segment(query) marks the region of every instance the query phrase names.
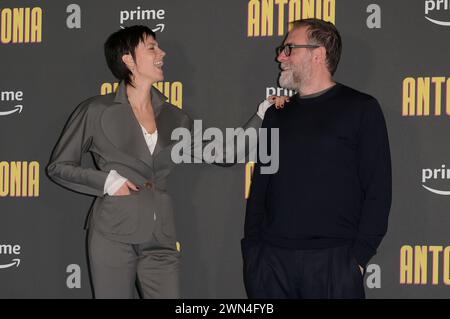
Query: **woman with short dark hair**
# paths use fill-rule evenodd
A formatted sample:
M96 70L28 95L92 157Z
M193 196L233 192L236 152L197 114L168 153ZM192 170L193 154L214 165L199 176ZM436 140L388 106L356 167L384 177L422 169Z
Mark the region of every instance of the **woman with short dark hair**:
M47 172L54 181L74 191L96 196L88 221L89 230L88 243L89 262L95 298L134 298L135 282L143 298L179 298L179 250L176 239L171 198L166 191L166 180L174 164L171 158L171 131L180 127L192 130L192 121L183 111L167 102L165 96L152 86L163 79L163 61L166 54L159 46L154 33L146 26L132 26L118 31L109 36L104 46L107 63L112 72L121 82L116 93L91 98L81 103L72 115L53 152ZM81 167L81 155L88 152L92 153L98 169ZM261 123L261 117L255 114L246 125L258 128Z

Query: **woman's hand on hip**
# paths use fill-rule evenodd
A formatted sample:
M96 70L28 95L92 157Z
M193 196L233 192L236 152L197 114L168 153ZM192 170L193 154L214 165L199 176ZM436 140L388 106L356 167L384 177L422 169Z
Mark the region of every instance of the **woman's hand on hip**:
M114 195L115 196L123 196L130 195L130 190L137 191L139 190L138 187L131 182L127 180L122 185Z

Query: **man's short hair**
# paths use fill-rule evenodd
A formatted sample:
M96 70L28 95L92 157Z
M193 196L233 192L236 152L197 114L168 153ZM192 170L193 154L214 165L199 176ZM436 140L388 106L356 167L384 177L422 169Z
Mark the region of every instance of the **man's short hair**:
M296 20L290 23L293 30L303 27L307 27L307 32L309 43L324 46L326 50L326 59L329 72L333 75L337 68L340 59L342 48L342 41L339 32L333 24L319 19L311 18L307 19Z
M125 28L115 32L109 36L104 45L104 52L107 64L114 76L121 81L124 80L126 84L132 85L131 72L122 60L122 56L130 53L135 61L135 50L139 43L144 41L147 36L150 36L156 39L155 33L151 29L146 26L140 25L134 25L136 26L125 27Z

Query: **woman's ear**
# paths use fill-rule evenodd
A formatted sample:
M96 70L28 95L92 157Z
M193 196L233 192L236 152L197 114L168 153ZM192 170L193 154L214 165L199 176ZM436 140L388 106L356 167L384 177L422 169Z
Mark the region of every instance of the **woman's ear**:
M135 65L135 63L131 55L131 54L127 53L129 54L124 54L122 57L122 61L123 61L130 71L134 71Z

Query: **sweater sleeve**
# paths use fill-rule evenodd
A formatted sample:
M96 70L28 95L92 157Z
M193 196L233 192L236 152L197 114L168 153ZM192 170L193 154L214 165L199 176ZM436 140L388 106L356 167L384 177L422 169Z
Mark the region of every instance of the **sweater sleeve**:
M358 137L358 174L363 193L363 203L359 223L357 236L352 246L353 255L361 266L365 267L370 259L375 255L378 247L387 231L389 211L390 211L392 191L391 162L388 135L384 117L380 106L376 100L372 98L363 107L365 107L361 120Z

